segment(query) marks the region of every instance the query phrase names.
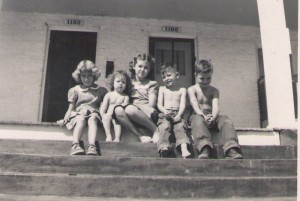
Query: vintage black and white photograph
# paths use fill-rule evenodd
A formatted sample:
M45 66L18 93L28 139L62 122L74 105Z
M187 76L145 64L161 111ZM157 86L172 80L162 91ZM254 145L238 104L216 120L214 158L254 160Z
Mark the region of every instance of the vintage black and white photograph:
M298 16L299 2L295 0L0 0L0 184L0 201L219 201L296 201L298 192L297 166L298 93Z

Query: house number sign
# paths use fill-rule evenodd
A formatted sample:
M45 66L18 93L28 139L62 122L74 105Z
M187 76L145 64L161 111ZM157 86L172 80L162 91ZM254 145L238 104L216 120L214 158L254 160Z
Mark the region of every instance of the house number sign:
M181 32L181 27L175 26L162 26L162 31L169 32L173 32L177 33Z
M69 18L71 19L67 19L63 22L68 25L81 26L83 25L83 20L79 19Z

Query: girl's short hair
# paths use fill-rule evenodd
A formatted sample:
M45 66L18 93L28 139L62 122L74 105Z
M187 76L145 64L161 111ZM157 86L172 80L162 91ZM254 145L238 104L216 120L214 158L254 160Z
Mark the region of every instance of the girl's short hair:
M95 81L99 78L101 74L97 67L96 66L92 61L88 60L82 60L78 65L76 69L72 74L72 76L77 83L81 83L80 74L85 71L89 71L92 72L94 78L94 82Z
M198 63L196 60L195 67L195 72L196 74L203 73L212 73L213 71L213 66L210 61L211 60L200 60Z
M122 71L124 70L119 70L112 74L110 83L111 89L111 91L114 91L114 82L115 78L120 76L121 77L125 78L126 82L126 86L124 92L126 95L130 96L132 87L131 79L127 73L128 72Z
M146 78L147 78L147 79L152 77L153 71L155 65L155 61L154 57L148 54L144 53L140 54L137 55L137 56L133 58L133 60L129 62L129 70L131 74L131 78L134 79L135 79L135 70L133 69L137 63L138 60L145 61L149 63L150 71Z

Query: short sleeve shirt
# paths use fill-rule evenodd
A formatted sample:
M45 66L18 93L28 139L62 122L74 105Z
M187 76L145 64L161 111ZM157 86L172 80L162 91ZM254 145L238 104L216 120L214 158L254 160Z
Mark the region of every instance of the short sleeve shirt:
M108 92L106 88L98 86L94 87L87 88L83 88L81 85L77 85L69 90L68 95L68 102L75 103L75 111L79 111L82 107L86 107L92 109L99 109L101 102L102 102L105 95Z
M148 104L149 102L149 96L150 94L154 94L157 95L158 93L158 83L155 81L153 81L149 80L149 81L143 84L137 83L133 81L133 85L132 89L131 98L133 104L143 105L144 104Z

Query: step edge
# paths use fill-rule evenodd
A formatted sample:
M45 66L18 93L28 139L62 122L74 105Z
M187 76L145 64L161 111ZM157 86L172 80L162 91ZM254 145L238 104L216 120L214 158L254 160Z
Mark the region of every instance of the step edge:
M61 127L55 122L36 122L18 121L0 121L0 125L7 125L24 126L29 126L46 127ZM256 131L267 132L271 132L286 129L291 129L295 130L298 128L273 128L275 129L269 128L265 128L247 127L236 127L236 130L239 131Z
M297 176L245 176L241 176L237 177L229 176L228 177L224 176L213 177L207 176L198 176L192 175L194 176L178 175L180 176L174 175L124 175L102 174L76 174L70 173L72 174L62 173L33 173L11 172L0 172L0 177L3 176L13 176L34 177L57 177L55 178L73 177L91 179L96 179L103 178L110 179L108 178L116 179L114 178L121 179L125 179L129 178L136 179L158 179L162 180L166 179L195 180L200 180L198 179L207 180L243 180L241 179L249 180L251 179L256 180L277 179L297 179Z
M4 152L0 153L0 155L4 155L16 157L17 156L27 156L34 157L55 158L72 158L82 160L87 160L92 159L96 160L121 159L127 160L125 159L142 160L153 160L170 161L168 160L177 161L182 161L180 162L186 161L184 162L191 161L199 161L198 159L192 159L174 158L170 158L150 157L143 157L145 156L137 157L136 156L130 157L131 156L121 157L101 156L95 156L97 157L91 156L79 156L59 155L53 155L37 154L17 153ZM247 158L239 160L225 159L214 159L204 160L208 162L210 161L214 162L215 161L233 161L238 163L239 162L243 161L247 162L256 161L254 162L260 161L264 162L266 161L270 162L279 161L297 161L297 158L290 158L286 159L278 158L280 159L273 158L269 159L261 158L263 159L253 158L255 159ZM205 161L200 161L202 162L204 162Z

